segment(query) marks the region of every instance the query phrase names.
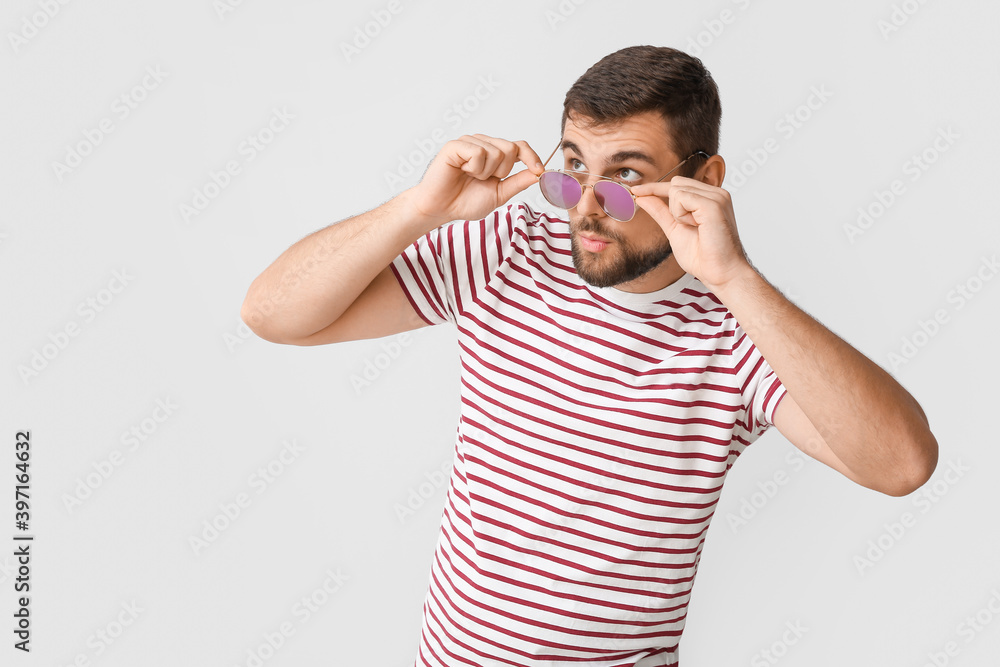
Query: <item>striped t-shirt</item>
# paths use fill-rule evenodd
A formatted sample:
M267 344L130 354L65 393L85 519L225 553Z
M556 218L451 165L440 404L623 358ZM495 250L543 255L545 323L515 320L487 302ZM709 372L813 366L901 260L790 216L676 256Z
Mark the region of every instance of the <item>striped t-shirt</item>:
M588 665L596 667L674 665L700 554L727 473L741 452L767 429L785 388L725 306L691 273L659 291L642 294L588 285L572 266L569 222L512 202L479 221L452 221L422 236L392 262L392 269L415 310L430 324L455 323L461 356L461 410L453 465L425 603L417 666Z

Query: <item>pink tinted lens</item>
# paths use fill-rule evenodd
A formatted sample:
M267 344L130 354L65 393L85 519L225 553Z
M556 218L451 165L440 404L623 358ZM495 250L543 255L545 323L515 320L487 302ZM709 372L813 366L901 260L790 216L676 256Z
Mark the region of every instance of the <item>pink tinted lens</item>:
M619 184L611 181L600 181L594 185L594 193L598 203L610 217L620 221L628 221L634 216L635 210L634 202L629 191Z
M556 207L568 209L575 207L579 201L582 193L581 186L575 178L559 172L544 172L539 180L539 187L544 197Z

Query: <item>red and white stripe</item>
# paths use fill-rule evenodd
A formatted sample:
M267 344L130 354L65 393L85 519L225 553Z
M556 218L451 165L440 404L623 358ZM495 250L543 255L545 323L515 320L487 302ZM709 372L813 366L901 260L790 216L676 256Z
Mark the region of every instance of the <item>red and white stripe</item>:
M639 294L589 286L579 278L572 264L568 223L513 202L480 221L453 221L421 237L392 262L392 269L416 311L430 324L455 323L461 352L461 412L453 467L425 604L417 666L499 665L532 666L583 664L599 667L677 664L677 649L701 550L726 474L741 452L767 429L785 389L725 306L690 273L657 293Z

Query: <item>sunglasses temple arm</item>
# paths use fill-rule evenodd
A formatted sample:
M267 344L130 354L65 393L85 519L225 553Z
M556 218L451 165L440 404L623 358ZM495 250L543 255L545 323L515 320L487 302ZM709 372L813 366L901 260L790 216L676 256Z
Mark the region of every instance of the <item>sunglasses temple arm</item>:
M545 161L543 164L543 169L545 169L548 163L559 149L561 145L561 139L559 143L550 155Z
M694 157L701 155L706 157L710 157L706 152L702 151L697 151L691 155L684 160L657 181L655 182L662 182L662 180L671 174L682 166L688 161Z
M663 181L663 179L669 176L691 159L690 157L684 160L662 177L656 181L658 183Z

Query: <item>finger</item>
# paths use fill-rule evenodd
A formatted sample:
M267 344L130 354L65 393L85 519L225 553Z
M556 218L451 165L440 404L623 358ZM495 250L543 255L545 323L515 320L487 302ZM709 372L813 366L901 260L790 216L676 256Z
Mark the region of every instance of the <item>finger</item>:
M668 206L676 220L689 224L699 224L693 213L711 207L718 208L718 201L702 192L683 188L675 188L671 193Z
M683 233L684 227L674 216L669 206L664 200L654 196L646 196L642 197L637 197L636 202L638 206L649 214L660 227L669 240L673 243L678 240L678 233Z
M699 181L692 179L684 179L684 182L678 183L674 185L674 191L686 191L698 194L717 203L724 208L731 205L731 196L729 192L721 188Z
M667 198L673 187L674 187L670 181L658 182L630 185L629 188L633 194L638 197L643 196L651 196Z
M443 150L442 154L448 165L471 175L483 169L487 155L480 143L463 139L450 140L446 145L447 150Z
M510 141L481 134L474 134L473 137L495 147L500 151L501 159L491 175L500 179L507 177L517 160L518 148L514 143Z
M721 201L726 200L731 200L731 193L727 190L719 186L715 186L698 179L676 176L672 180L679 187L700 191L711 197Z
M503 158L502 150L488 142L470 135L464 135L458 140L475 147L479 150L470 149L470 158L467 166L463 164L461 169L479 180L485 180L491 177Z
M656 196L636 196L636 202L637 206L645 211L662 226L671 227L675 224L675 219L668 204L662 199Z
M536 174L540 176L544 172L544 168L540 159L536 152L531 148L527 142L523 140L514 142L518 149L518 159Z
M697 187L698 185L702 185L706 187L712 187L696 179L679 175L675 175L665 182L681 187L686 186Z
M722 189L694 179L679 176L675 176L671 180L663 182L647 183L629 186L632 192L638 196L643 195L669 196L669 192L680 189L686 189L701 192L708 196L720 199L727 197L728 192Z
M505 203L516 194L537 183L537 176L529 169L525 169L517 173L506 178L499 183L497 192L498 200L498 205Z
M729 202L726 191L690 178L679 181L675 179L662 183L644 183L640 185L634 185L629 188L636 197L636 201L641 197L653 197L666 202L673 217L678 220L687 224L699 224L693 217L694 212L714 205L720 208L726 208Z
M660 213L670 213L666 203L658 197L651 195L636 195L636 205L652 215Z

